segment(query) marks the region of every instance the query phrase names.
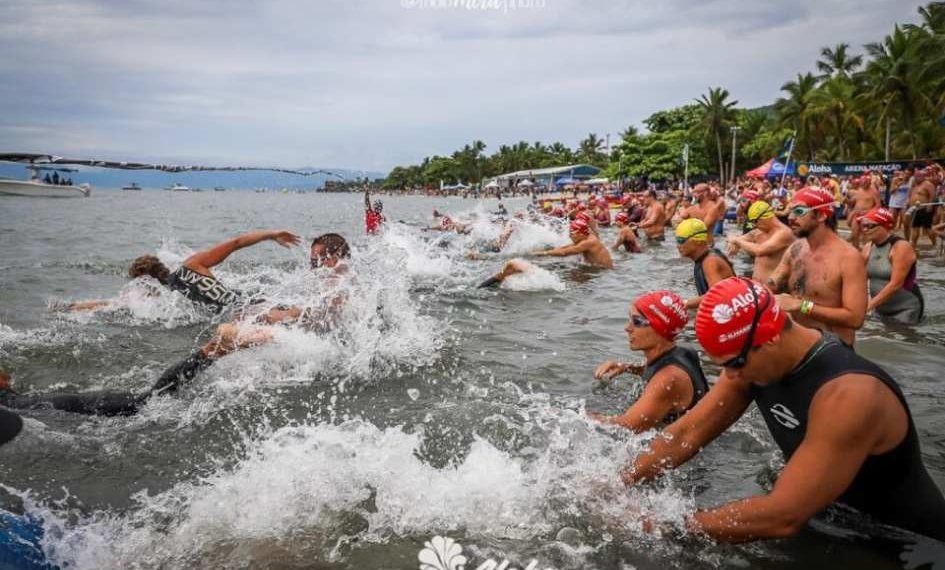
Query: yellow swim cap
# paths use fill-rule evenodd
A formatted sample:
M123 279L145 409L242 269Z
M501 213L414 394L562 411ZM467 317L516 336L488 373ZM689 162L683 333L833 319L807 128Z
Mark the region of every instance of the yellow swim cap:
M755 201L749 208L747 214L747 221L754 222L760 219L768 219L774 217L775 214L770 204L764 201Z
M676 227L675 232L676 237L682 239L691 239L695 241L708 242L708 229L702 220L695 218L689 218L684 220Z

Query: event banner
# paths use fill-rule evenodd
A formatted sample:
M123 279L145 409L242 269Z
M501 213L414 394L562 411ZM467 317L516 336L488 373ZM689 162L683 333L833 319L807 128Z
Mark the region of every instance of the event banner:
M834 174L839 175L851 175L860 174L870 171L877 171L888 174L911 167L921 168L933 162L945 165L945 159L934 159L891 161L883 161L848 163L802 162L797 163L796 171L799 176Z

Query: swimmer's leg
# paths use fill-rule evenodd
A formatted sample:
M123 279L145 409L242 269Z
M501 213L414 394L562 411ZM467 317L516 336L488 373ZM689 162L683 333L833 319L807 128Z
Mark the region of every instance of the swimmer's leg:
M506 278L517 273L521 273L526 271L525 263L518 259L514 259L506 263L502 270L497 274L491 277L480 284L477 288L484 288L499 284Z
M151 389L149 395L176 392L183 383L191 381L196 375L208 367L216 360L237 349L260 345L270 341L273 333L269 327L258 327L229 323L219 326L214 336L208 343L165 371Z
M18 409L52 409L85 415L124 416L132 415L138 412L138 408L146 398L130 392L94 391L78 393L61 393L30 395L9 394L4 397L2 402L5 406Z

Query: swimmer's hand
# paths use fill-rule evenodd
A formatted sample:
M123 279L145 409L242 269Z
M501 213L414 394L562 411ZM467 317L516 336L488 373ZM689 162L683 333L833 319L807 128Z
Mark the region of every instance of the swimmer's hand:
M638 374L644 370L642 366L629 363L623 363L612 360L607 360L596 368L594 375L595 379L600 380L610 380L621 374L629 372Z
M295 234L285 230L281 231L273 231L269 237L269 239L275 241L280 245L286 248L300 244L300 238Z

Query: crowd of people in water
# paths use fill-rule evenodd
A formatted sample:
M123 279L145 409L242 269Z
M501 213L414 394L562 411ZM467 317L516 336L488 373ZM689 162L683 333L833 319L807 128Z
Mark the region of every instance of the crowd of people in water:
M856 352L856 336L868 315L906 325L921 322L926 309L916 269L918 240L925 235L933 244L942 234L938 200L945 191L945 170L935 165L893 176L892 192L882 193L880 176L871 173L844 179L829 176L777 185L764 180L740 182L727 191L712 181L691 188L577 196L535 195L525 209L511 213L502 205L488 218L500 237L469 253L470 259L499 259L521 222L567 229L570 243L509 259L478 287L492 287L537 267L526 258L578 256L587 264L607 271L649 249L670 252L673 238L678 255L692 261L692 289L643 291L629 299L626 331L629 347L642 361L607 360L593 368L594 377L605 382L626 372L640 377L645 388L629 409L615 415L589 411L590 420L635 431L660 430L645 450L614 470L626 486L639 485L683 464L735 423L754 401L786 462L771 491L690 514L686 529L721 541L738 542L783 537L797 533L815 515L837 502L882 522L945 542L945 500L924 466L913 415L893 375ZM130 415L150 399L175 393L219 359L238 350L273 341L275 327L292 324L316 332L334 328L346 300L351 250L343 235L327 232L310 242L310 268L324 284L315 307L260 304L223 284L213 270L238 250L269 240L293 248L301 239L288 230L247 233L193 254L173 269L151 254L134 259L127 275L173 290L226 317L206 344L167 369L147 391L17 394L11 378L0 374L0 405L19 410L50 408L82 414ZM434 210L434 221L424 231L470 234L473 221ZM364 223L368 236L385 232L384 205L364 192ZM114 300L74 302L68 310L89 312L114 304ZM691 323L702 354L676 340ZM20 429L5 411L0 419L7 441ZM739 276L732 261L738 255L751 260L751 273ZM849 235L837 233L841 216L846 219ZM651 531L656 523L643 520L644 530ZM713 379L703 365L721 372Z

